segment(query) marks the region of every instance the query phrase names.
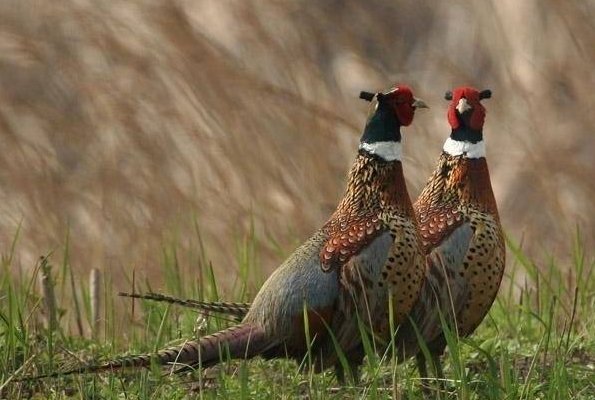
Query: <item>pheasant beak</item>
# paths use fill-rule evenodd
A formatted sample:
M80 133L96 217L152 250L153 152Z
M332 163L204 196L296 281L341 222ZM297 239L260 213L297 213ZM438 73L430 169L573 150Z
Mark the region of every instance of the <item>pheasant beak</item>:
M460 99L456 107L456 109L461 115L465 113L467 111L472 109L473 108L472 106L468 104L467 100L464 97Z
M414 98L414 103L413 101L412 107L415 109L421 108L425 108L429 109L429 107L423 100L416 98Z

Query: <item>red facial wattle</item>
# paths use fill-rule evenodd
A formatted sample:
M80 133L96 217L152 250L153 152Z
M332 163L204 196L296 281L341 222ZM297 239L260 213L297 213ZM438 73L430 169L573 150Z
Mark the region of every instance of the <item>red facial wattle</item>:
M413 106L414 98L412 91L409 87L401 84L395 94L394 102L395 111L397 115L399 122L402 126L407 126L411 124L413 119L415 110Z
M454 90L452 97L451 103L449 104L447 116L452 129L456 129L460 127L461 123L456 108L461 98L465 98L467 102L472 108L468 124L471 129L479 131L483 128L485 118L486 110L480 102L479 91L471 87L461 87Z
M402 126L406 126L410 125L413 119L414 115L414 109L411 104L407 103L401 103L396 105L396 111L398 119Z

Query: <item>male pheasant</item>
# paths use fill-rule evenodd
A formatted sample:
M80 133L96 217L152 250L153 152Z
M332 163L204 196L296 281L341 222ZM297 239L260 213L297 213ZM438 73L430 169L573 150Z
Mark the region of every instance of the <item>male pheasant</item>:
M225 330L156 353L109 361L100 365L88 366L52 375L111 370L127 367L146 367L154 363L158 365L171 364L206 367L220 362L220 354L245 359L260 355L266 358L287 357L301 361L310 348L318 370L334 366L341 378L343 373L329 329L354 370L363 358L358 321L362 321L381 334L388 331L388 305L389 291L394 302L395 319L397 323L403 320L417 299L423 280L425 263L412 206L405 184L400 157L400 127L411 124L416 108L426 106L414 97L407 86L398 86L385 93L371 94L363 93L362 97L374 101L359 147L359 153L350 171L346 193L330 220L287 259L268 279L258 293L248 312L240 323ZM464 242L469 241L471 230L460 229L452 240ZM442 257L448 260L462 257L464 252L452 253L450 249L467 247L452 245ZM305 317L310 331L305 333Z
M442 376L439 358L445 346L440 317L440 312L451 322L456 322L455 329L460 336L470 335L483 319L492 303L499 287L505 264L505 252L503 236L488 171L483 140L483 125L485 117L485 109L479 100L491 98L491 91L480 92L472 88L457 88L453 94L448 92L445 97L452 102L448 108L448 120L452 129L450 136L445 143L437 167L414 205L421 234L423 251L430 255L421 293L406 321L399 328L395 342L399 345L400 359L416 356L421 376L427 377L426 361L420 351L419 342L420 336L428 345L438 374ZM465 221L469 221L473 231L473 240L464 251L464 259L459 262L441 262L431 258L448 253L450 245L464 246L463 242L449 239ZM250 306L245 303L235 303L228 309L220 307L211 311L237 315L246 314ZM141 297L157 300L165 300L149 294ZM461 251L461 247L449 251Z
M485 90L480 92L472 87L460 87L451 92L447 92L445 98L450 101L447 114L452 130L444 145L435 170L414 205L424 249L427 253L443 244L462 222L468 220L473 231L473 236L462 263L451 268L440 270L430 266L426 273L426 281L418 301L411 313L409 322L400 327L398 340L404 355L416 355L421 376L427 376L425 359L419 350L416 329L427 343L438 375L442 377L439 356L443 353L446 343L442 330L438 310L449 318L459 337L471 334L482 321L493 302L499 288L505 265L505 246L497 208L490 180L483 139L483 126L486 112L480 101L491 97L491 91Z

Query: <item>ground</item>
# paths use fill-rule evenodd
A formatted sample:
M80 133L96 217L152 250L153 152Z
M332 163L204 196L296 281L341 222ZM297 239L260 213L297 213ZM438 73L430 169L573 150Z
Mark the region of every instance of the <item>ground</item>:
M296 363L280 360L231 361L214 368L178 376L159 369L73 376L25 382L15 382L22 376L61 370L83 363L107 359L119 355L152 351L164 346L181 342L185 338L216 330L231 322L209 316L203 317L193 311L149 302L135 302L118 298L110 289L110 278L105 279L103 318L96 335L78 333L78 319L84 332L93 306L90 291L73 279L67 263L51 268L55 307L55 323L51 324L45 299L49 290L36 290L38 277L51 264L52 256L41 259L29 277L11 273L12 253L3 255L0 283L0 399L142 399L235 398L256 399L289 398L328 399L371 398L422 399L420 380L413 362L397 365L390 351L381 359L371 356L366 359L360 384L340 386L331 371L321 374L311 373L306 359L301 373ZM464 399L595 399L595 332L594 325L595 287L594 261L587 258L579 239L573 239L567 263L547 257L545 262L528 259L513 239L508 241L509 257L505 281L489 314L473 336L460 340L449 334L449 346L444 359L447 394L441 398ZM183 280L174 257L164 257L163 274L168 278L164 291L177 296L217 298L217 284L207 268L197 281ZM257 273L256 266L240 262L238 276L243 277L227 295L246 300L247 277ZM69 296L73 286L81 289L78 303ZM74 316L74 328L67 321ZM238 260L250 259L239 254Z

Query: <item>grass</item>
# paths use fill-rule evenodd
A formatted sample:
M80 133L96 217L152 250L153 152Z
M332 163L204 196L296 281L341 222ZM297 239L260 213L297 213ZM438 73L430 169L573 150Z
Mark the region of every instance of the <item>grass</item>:
M10 249L2 256L0 282L0 399L134 399L237 398L241 399L308 398L319 399L370 398L422 399L420 383L413 361L398 365L390 348L383 357L373 356L373 342L363 343L370 356L362 369L362 384L340 387L331 371L320 374L312 373L312 360L308 356L303 360L301 373L296 363L280 360L228 361L214 368L184 376L169 376L167 370L131 371L125 373L75 376L22 383L11 381L16 376L50 372L64 367L120 355L152 351L167 345L181 343L186 338L220 329L230 323L222 319L201 316L189 310L147 302L136 303L115 297L110 276L104 276L102 311L99 332L84 332L85 328L92 325L92 300L86 283L76 280L68 262L68 237L62 250L65 261L60 266L52 265L52 253L42 257L29 273L15 270L13 263L18 233ZM541 263L528 258L514 239L508 239L509 259L505 281L489 314L473 336L460 340L451 332L447 332L448 350L443 360L447 379L448 398L471 400L520 399L595 399L595 285L594 260L588 259L578 233L569 246L570 263L562 263L549 256ZM172 245L163 250L162 274L167 279L163 291L175 295L210 300L217 300L221 296L204 246L196 257L197 273L190 279L186 279L178 262L177 247ZM237 240L236 253L238 277L231 292L237 301L247 301L248 286L265 278L259 272L254 233ZM49 310L42 293L54 292L55 309ZM153 289L147 284L139 284L132 272L129 283L142 291ZM37 289L41 274L51 277L49 287Z

